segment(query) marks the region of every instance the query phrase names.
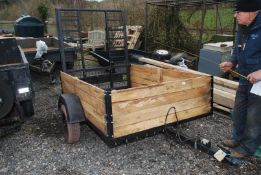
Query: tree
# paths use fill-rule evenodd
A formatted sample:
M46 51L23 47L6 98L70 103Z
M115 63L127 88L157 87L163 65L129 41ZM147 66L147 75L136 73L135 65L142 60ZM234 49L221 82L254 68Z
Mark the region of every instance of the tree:
M41 1L37 8L38 13L40 18L44 24L44 29L46 34L48 32L47 30L47 26L46 22L48 18L50 15L49 9L47 3L48 2L42 1Z

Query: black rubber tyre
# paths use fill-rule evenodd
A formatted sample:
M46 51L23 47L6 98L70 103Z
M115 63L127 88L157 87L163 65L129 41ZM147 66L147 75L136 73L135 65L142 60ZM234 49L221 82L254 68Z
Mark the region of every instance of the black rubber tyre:
M14 99L15 97L13 93L12 88L10 84L4 81L1 81L0 79L0 119L5 117L12 109L14 104Z
M66 108L64 104L61 104L60 107L60 109L63 114L65 118L67 129L66 137L67 141L67 143L71 144L76 143L80 140L80 123L68 123L67 120L67 116L68 118Z
M158 60L169 60L171 56L170 52L166 50L155 50L153 53L154 57Z
M27 117L32 117L30 116L34 115L34 109L33 105L32 100L25 100L27 101L22 101L21 104L23 111L23 112L26 118Z

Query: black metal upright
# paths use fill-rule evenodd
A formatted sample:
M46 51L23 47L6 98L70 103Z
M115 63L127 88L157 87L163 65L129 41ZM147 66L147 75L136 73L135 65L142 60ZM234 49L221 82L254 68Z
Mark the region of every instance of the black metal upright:
M124 12L118 13L107 11L109 12L105 12L106 33L106 45L107 55L110 62L110 67L111 67L110 71L111 79L111 87L114 88L114 84L113 75L117 69L113 69L114 66L118 66L120 65L125 67L125 72L127 73L128 81L128 85L125 86L130 88L129 73L128 50L127 45L127 36L126 27L125 16Z
M63 36L64 35L62 30L61 17L61 11L59 9L55 9L56 17L57 33L58 34L59 46L61 56L62 70L66 72L66 67L65 56L64 43L63 45L64 41Z

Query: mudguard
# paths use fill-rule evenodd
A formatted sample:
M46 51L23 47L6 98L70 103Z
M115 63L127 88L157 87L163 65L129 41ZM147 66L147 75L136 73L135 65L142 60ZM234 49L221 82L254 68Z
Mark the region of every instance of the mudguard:
M64 94L60 95L58 103L58 108L59 110L62 104L65 105L66 110L67 114L67 118L66 119L67 123L78 123L84 121L85 121L85 117L82 105L80 101L79 97L73 94Z

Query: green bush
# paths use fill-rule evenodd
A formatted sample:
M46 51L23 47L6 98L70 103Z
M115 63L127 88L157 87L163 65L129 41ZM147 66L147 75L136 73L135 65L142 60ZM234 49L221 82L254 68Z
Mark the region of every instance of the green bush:
M43 23L44 22L48 19L48 18L50 15L49 9L47 4L45 2L41 1L37 8L37 10L39 14L39 16Z
M46 21L50 15L50 14L49 10L48 5L45 1L41 1L37 8L38 13L40 18L44 24L44 29L46 34L48 32L47 29Z

